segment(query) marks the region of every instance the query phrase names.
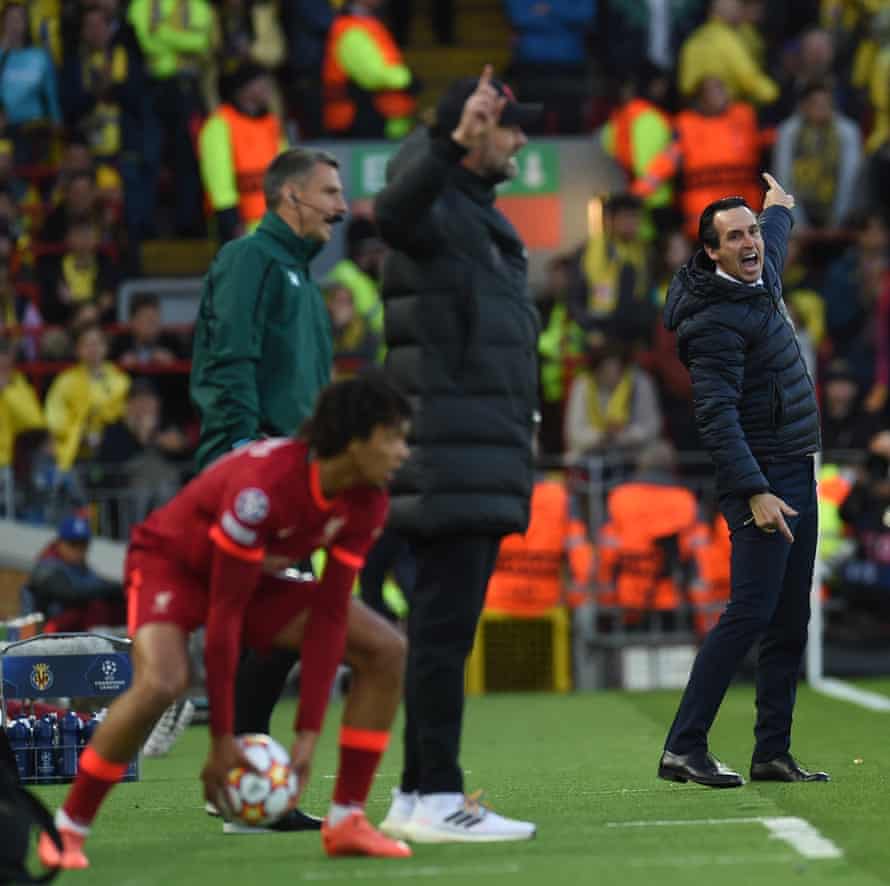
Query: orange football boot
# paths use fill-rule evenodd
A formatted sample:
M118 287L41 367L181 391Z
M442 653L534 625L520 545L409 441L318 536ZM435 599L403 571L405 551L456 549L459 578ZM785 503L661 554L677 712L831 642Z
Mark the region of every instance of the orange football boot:
M321 827L322 844L326 853L329 857L343 856L364 856L394 858L403 858L412 856L412 852L406 843L387 837L372 826L362 811L357 810L335 825L329 825L326 818Z
M58 829L62 840L63 848L61 853L56 844L46 832L41 833L38 845L38 857L44 866L50 868L60 868L64 870L77 870L89 868L89 861L83 851L86 836L67 829Z

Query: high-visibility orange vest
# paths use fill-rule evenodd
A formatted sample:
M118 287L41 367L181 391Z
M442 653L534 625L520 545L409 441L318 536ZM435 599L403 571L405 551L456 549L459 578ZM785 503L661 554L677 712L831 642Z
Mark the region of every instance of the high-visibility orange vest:
M636 175L633 151L633 129L636 118L646 111L656 113L663 118L665 125L669 125L669 117L650 101L640 98L634 98L618 109L612 114L611 121L614 127L614 139L615 159L630 176Z
M677 115L676 127L683 156L682 175L682 189L679 194L680 205L684 216L687 232L697 237L699 216L709 203L727 196L743 196L757 213L761 209L762 197L759 174L761 139L754 109L746 103L734 103L722 116L708 117L691 110L684 111Z
M691 556L697 520L697 502L693 492L681 487L641 482L629 482L616 487L609 495L607 506L609 521L601 528L598 543L598 598L601 605L622 607L628 622L637 621L645 612L676 609L681 601L680 592L669 572L660 539L676 538L679 557L686 562Z
M681 170L681 184L677 199L684 218L684 230L693 239L697 239L699 216L709 203L727 196L742 196L757 213L763 200L758 170L761 149L769 143L770 133L759 131L754 110L750 105L741 102L730 105L723 115L705 116L694 110L684 110L675 117L675 140L671 147L655 157L649 165L646 176L636 182L632 190L644 198L661 182L669 180Z
M343 33L352 28L364 28L377 45L384 59L391 65L404 64L400 49L384 24L372 16L341 15L335 19L329 31L322 70L322 81L324 101L323 118L325 130L331 133L345 133L352 127L357 111L356 103L348 91L349 77L336 58L336 46ZM416 106L414 97L403 91L382 91L371 94L373 108L385 119L408 117L414 113Z
M555 480L544 480L535 484L532 496L530 523L526 533L509 535L503 539L494 571L489 583L485 605L487 609L522 615L535 615L563 603L563 565L567 556L573 582L586 585L592 565L592 550L582 522L570 518L568 496L564 484Z
M242 221L248 223L260 220L266 211L266 204L263 189L263 178L268 167L279 153L283 138L280 121L276 114L267 114L257 119L243 114L230 104L221 104L217 111L226 121L230 133L239 200L239 213Z
M690 598L693 605L695 629L699 635L705 634L718 620L730 596L730 578L731 544L728 525L722 515L717 514L711 526L699 525L699 540L693 552L697 569L697 574L689 589Z

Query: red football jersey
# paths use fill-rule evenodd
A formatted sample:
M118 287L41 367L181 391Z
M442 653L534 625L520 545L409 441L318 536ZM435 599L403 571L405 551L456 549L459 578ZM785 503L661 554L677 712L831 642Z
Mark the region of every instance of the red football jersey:
M310 459L307 442L289 438L272 438L247 444L221 458L190 482L172 501L158 509L132 531L131 545L162 551L164 556L175 560L197 575L208 578L215 545L242 559L259 560L266 554L289 557L294 561L302 560L321 547L358 570L385 520L388 504L387 492L373 487L356 487L328 501L321 491L318 462Z
M329 554L303 633L301 694L297 730L320 730L336 668L344 652L350 592L365 556L385 521L389 497L381 488L356 487L328 500L321 490L319 463L311 458L306 442L287 438L274 438L248 444L218 460L190 483L172 501L157 510L133 530L130 549L176 563L198 579L197 585L207 592L205 654L212 734L229 734L232 729L235 673L246 613L254 594L263 595L262 561L267 554L298 562L323 547Z

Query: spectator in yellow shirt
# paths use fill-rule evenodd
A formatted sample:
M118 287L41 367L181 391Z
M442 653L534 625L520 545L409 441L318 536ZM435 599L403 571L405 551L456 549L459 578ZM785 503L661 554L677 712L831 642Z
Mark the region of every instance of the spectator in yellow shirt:
M739 30L744 20L742 0L713 0L708 21L695 30L681 47L678 70L678 82L681 93L687 96L694 94L702 80L710 76L720 77L726 84L732 100L747 100L759 105L769 104L777 99L779 92L777 85L762 71L749 49Z
M62 471L68 471L77 460L91 456L99 445L105 426L119 419L123 414L131 377L106 360L107 344L105 336L99 326L85 326L79 330L75 342L78 364L60 373L48 391L45 404L47 424L55 443L57 464Z
M13 344L5 339L0 339L0 469L10 466L13 462L14 451L16 438L20 433L45 427L45 419L36 392L24 375L15 369L15 356Z

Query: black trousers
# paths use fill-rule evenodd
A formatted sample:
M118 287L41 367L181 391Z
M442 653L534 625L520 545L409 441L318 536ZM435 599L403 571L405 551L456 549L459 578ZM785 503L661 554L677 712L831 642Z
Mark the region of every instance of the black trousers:
M386 603L384 597L384 590L387 574L392 570L396 582L403 594L407 595L415 582L416 566L413 547L405 536L391 529L385 529L368 553L364 566L359 576L361 600L377 613L393 622L399 619Z
M418 790L422 793L463 792L463 775L458 763L464 706L465 662L472 648L476 628L484 603L487 587L498 553L501 537L482 535L448 535L433 539L416 539L417 577L409 597L408 652L405 694L404 766L400 788L407 792Z
M765 474L772 491L799 512L797 517L785 517L795 540L789 544L780 533L765 533L750 522L732 533L730 602L720 619L707 636L699 652L665 746L674 753L686 754L694 749L707 747L707 736L735 672L758 637L760 642L757 664L755 746L752 760L765 763L789 749L794 702L810 614L810 596L818 529L816 488L812 458L766 465Z
M269 734L272 711L284 688L288 674L300 658L299 651L284 649L274 649L263 655L251 649L245 649L242 653L236 675L235 696L235 715L234 734L254 733ZM302 572L313 573L312 563L307 559L297 565Z

